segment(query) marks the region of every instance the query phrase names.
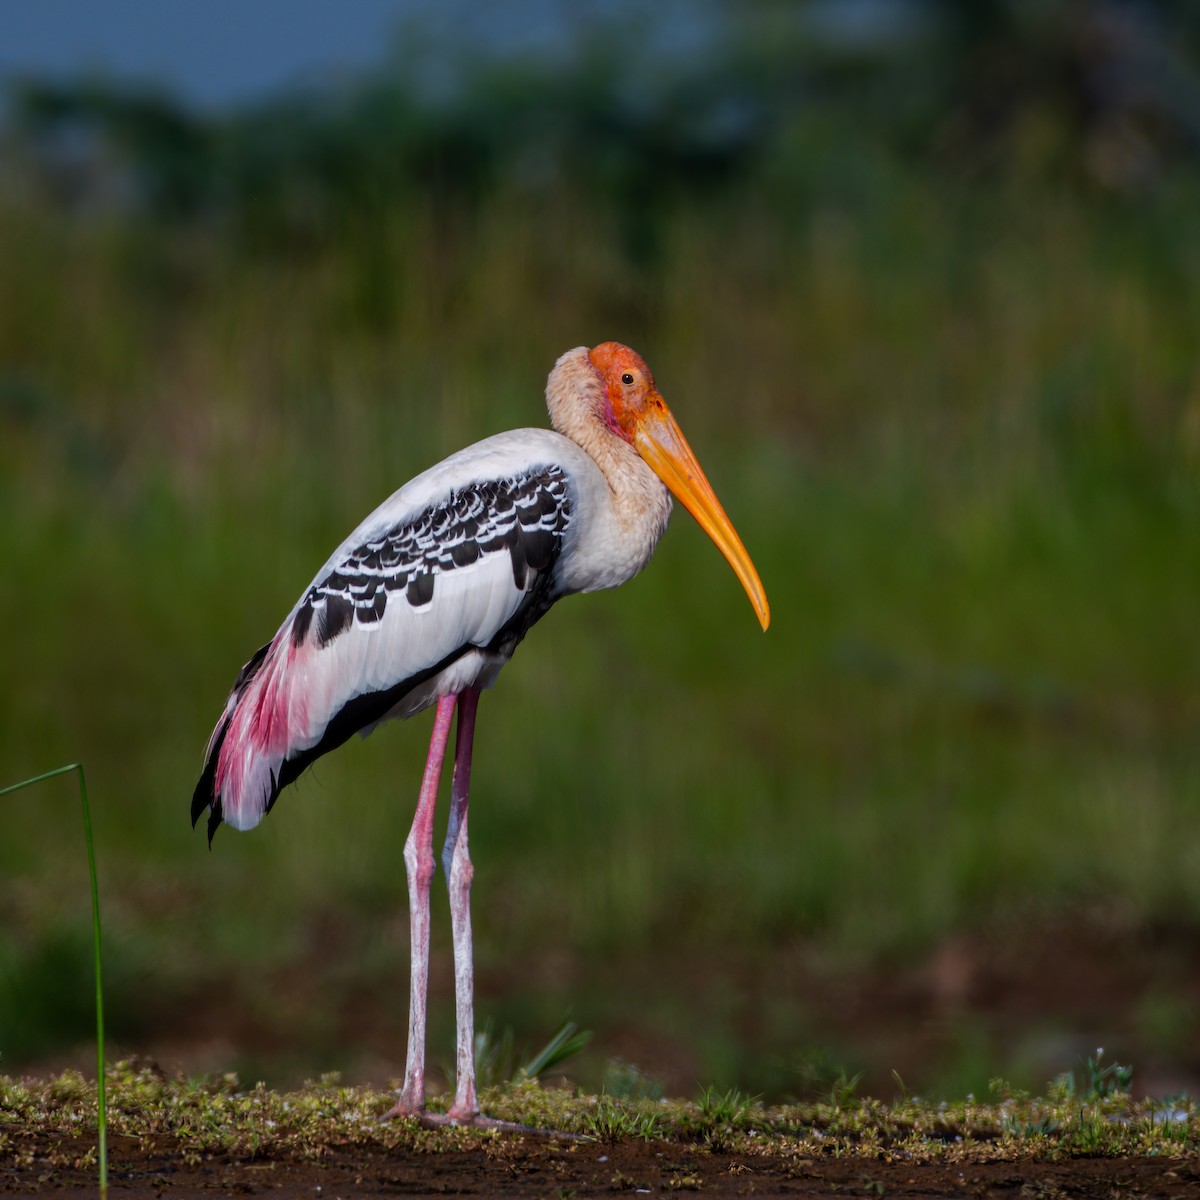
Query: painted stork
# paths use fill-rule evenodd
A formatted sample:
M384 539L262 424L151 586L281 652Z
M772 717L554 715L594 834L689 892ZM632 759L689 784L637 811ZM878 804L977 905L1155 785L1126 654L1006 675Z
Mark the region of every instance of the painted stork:
M404 848L410 902L411 984L406 1074L398 1101L389 1115L416 1115L429 1122L490 1123L479 1113L474 1076L473 965L469 899L473 870L468 851L468 789L477 701L531 627L562 596L619 586L644 568L667 525L673 492L724 554L744 587L765 630L770 619L767 597L753 564L638 353L619 343L609 342L563 353L548 378L546 397L553 430L525 429L495 435L453 455L403 486L351 533L322 566L272 639L243 666L209 742L191 807L193 825L207 809L209 842L222 821L244 831L256 825L286 787L320 756L385 720L436 706L433 732L413 823ZM459 711L447 834L442 855L450 897L457 1008L456 1095L444 1119L425 1114L425 1037L433 815L455 705Z

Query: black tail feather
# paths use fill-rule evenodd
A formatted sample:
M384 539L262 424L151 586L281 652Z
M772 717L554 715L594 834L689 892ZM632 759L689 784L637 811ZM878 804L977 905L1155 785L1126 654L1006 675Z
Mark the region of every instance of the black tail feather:
M222 822L221 801L215 793L215 774L220 751L228 729L229 721L225 718L219 731L213 741L202 772L193 794L190 811L192 827L196 825L201 815L206 809L210 810L208 825L208 839L210 847L214 833Z

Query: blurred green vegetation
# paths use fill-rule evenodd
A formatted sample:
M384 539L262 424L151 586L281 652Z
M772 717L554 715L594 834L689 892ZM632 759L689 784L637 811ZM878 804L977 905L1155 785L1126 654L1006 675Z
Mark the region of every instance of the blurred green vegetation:
M472 820L481 1010L533 1044L563 1019L691 1042L706 1084L799 1090L824 1033L803 995L771 986L774 956L813 946L822 962L852 966L903 961L958 933L1074 920L1200 929L1200 637L1200 178L1186 102L1093 88L1066 15L1030 30L1029 6L997 4L981 30L945 18L892 45L828 45L759 6L708 61L651 73L629 44L584 37L564 64L467 67L451 100L423 97L402 61L337 98L297 97L215 119L112 84L24 85L14 96L0 197L0 642L0 783L81 759L93 783L113 1030L130 1048L229 1038L250 1023L263 1045L244 1075L277 1079L360 1062L346 1029L400 1060L406 999L403 845L425 750L426 721L391 727L317 764L253 836L221 832L210 855L186 815L204 744L231 681L343 533L396 486L448 452L504 427L545 423L541 384L562 349L615 337L644 352L762 573L774 618L763 637L734 577L687 516L677 517L648 572L619 592L567 601L535 630L481 707ZM88 911L73 808L49 788L2 812L0 922L5 929L0 1041L7 1068L81 1035L83 1017L40 1002ZM967 1025L958 1035L970 1080L1013 1070ZM1161 5L1176 72L1187 83L1190 17ZM642 959L705 964L709 979L626 974ZM435 978L434 1033L450 1046L450 986ZM393 1026L357 1020L381 991L395 1002ZM977 103L983 63L1007 105ZM914 1088L962 1081L932 1062ZM1190 1025L1162 1052L1194 1055Z

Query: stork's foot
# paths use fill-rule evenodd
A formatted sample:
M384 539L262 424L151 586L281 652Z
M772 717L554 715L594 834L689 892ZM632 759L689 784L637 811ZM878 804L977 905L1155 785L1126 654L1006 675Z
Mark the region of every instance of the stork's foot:
M386 1121L401 1118L421 1118L425 1111L425 1093L423 1072L410 1072L399 1092L396 1103L383 1115L382 1120Z
M412 1118L420 1119L424 1114L424 1106L414 1104L401 1098L382 1116L381 1120L386 1121L395 1119Z
M420 1118L422 1124L429 1128L459 1127L514 1133L538 1132L534 1127L490 1117L480 1112L457 1112L453 1109L445 1113L437 1113L425 1112Z
M558 1137L574 1139L577 1135L537 1127L491 1117L479 1112L458 1113L452 1109L445 1113L431 1112L423 1108L416 1109L399 1101L382 1119L408 1118L416 1120L422 1127L432 1129L467 1128L519 1134L534 1134L549 1137Z

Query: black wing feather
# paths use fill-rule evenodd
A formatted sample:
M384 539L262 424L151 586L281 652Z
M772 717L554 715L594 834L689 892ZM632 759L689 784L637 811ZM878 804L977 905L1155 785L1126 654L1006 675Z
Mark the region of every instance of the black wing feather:
M314 618L320 643L326 646L354 623L369 624L381 620L388 604L404 601L418 608L432 601L438 574L475 563L481 555L506 549L511 555L515 585L521 590L527 586L529 569L544 573L553 563L561 546L562 537L571 520L565 471L555 464L497 480L474 482L450 492L447 498L353 549L309 589L295 616L291 636L297 645L309 634Z

